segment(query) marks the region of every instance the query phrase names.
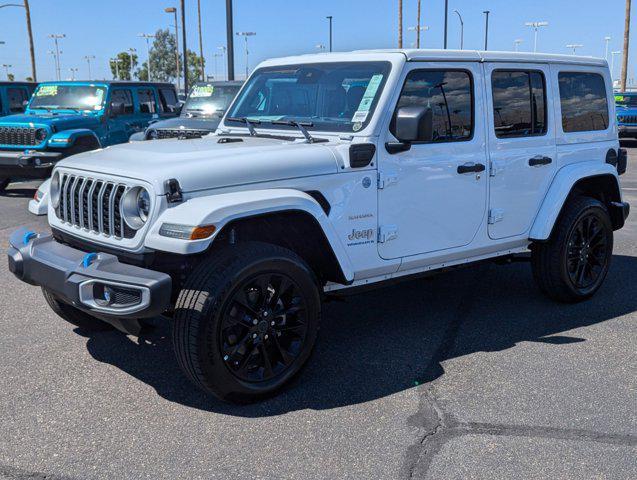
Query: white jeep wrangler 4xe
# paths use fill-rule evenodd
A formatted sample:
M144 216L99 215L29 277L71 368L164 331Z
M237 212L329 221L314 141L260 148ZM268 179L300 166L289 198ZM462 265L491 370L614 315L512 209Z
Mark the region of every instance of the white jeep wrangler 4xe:
M20 230L10 237L9 269L23 281L42 287L46 300L58 315L81 328L116 327L126 332L138 332L140 319L166 314L172 324L174 347L179 364L196 385L224 400L246 402L272 394L297 374L309 357L317 337L323 294L487 259L530 252L532 269L540 289L556 301L575 302L592 297L607 276L613 249L613 231L622 227L630 207L622 201L618 177L626 169L626 152L619 147L609 69L605 60L567 56L465 51L390 50L312 55L263 62L246 82L215 133L198 140L165 140L127 144L77 155L59 162L53 173L48 214L50 234Z

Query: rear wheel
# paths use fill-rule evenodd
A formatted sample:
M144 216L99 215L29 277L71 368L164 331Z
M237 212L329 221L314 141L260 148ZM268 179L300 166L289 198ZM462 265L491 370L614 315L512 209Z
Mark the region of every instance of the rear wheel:
M257 400L269 396L284 386L301 370L311 353L317 336L320 313L320 300L318 287L313 273L304 261L291 251L277 246L255 242L238 245L221 252L204 262L194 271L181 292L177 301L173 326L173 342L179 365L196 385L223 400L243 403Z
M598 200L588 197L577 197L569 201L559 218L549 242L535 244L532 248L532 265L535 279L542 292L556 300L566 302L577 302L591 297L601 286L609 270L613 247L613 230L609 214L605 205Z
M111 330L113 327L109 324L90 315L68 304L61 301L50 292L43 288L42 290L45 299L53 311L64 320L82 329L89 331L100 331Z
M9 184L10 184L11 180L10 178L0 178L0 193L4 192Z

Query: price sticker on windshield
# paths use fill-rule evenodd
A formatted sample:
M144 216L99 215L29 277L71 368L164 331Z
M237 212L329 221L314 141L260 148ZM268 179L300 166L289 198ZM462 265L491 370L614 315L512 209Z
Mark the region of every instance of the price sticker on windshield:
M364 123L368 116L375 98L383 79L383 74L377 74L372 76L368 84L357 110L352 117L352 123Z
M56 85L42 85L38 90L36 94L37 97L55 96L58 92L58 86Z
M212 97L214 90L214 86L210 85L198 85L193 88L190 97L193 98L197 98Z

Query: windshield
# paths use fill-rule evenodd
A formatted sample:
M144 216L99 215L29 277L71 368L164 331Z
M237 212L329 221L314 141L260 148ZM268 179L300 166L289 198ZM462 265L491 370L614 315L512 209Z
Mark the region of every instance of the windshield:
M616 95L615 97L615 101L617 105L629 107L637 107L637 95Z
M240 89L240 85L217 85L208 84L204 85L195 85L191 91L185 104L184 111L189 114L196 115L215 115L222 116Z
M41 85L36 91L29 105L30 109L62 110L67 109L81 111L93 111L102 110L107 90L103 87L93 86L69 85Z
M238 97L226 119L227 124L237 124L228 118L245 118L266 123L273 121L285 121L306 122L308 129L339 132L357 132L366 126L371 119L390 70L390 64L386 62L340 62L263 68L256 71L250 79L242 94ZM272 128L270 123L266 128Z

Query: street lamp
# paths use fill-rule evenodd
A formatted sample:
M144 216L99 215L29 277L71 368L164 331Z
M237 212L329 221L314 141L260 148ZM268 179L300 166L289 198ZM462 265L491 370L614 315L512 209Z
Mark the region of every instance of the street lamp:
M26 17L27 31L29 39L29 45L31 61L32 78L35 83L37 81L37 77L35 59L35 52L31 22L30 8L29 4L29 0L24 0L24 4L6 4L0 5L0 9L7 7L15 7L24 8Z
M454 13L458 16L460 23L461 30L460 41L460 50L463 50L464 38L464 24L463 19L459 11L454 9L453 13Z
M579 44L568 44L567 46L566 44L566 48L572 49L573 53L571 54L576 55L576 52L577 48L581 48L585 45Z
M246 66L246 79L248 78L249 72L249 58L248 41L248 37L257 35L256 34L256 32L237 32L236 35L239 36L243 36L245 41Z
M549 25L549 23L545 21L538 21L534 22L526 22L525 25L534 29L534 53L538 52L537 51L537 47L538 33L540 27L545 27Z
M131 47L127 50L129 55L131 70L136 67L137 63L136 59L134 62L134 58L133 56L137 54L137 50L136 49Z
M152 38L153 39L157 37L153 34L149 34L141 33L137 36L146 40L147 48L147 65L148 81L152 81L151 63L150 48L150 39Z
M224 57L224 54L215 52L213 55L214 61L214 79L217 80L217 58L222 57Z
M624 52L620 51L614 51L612 52L611 53L611 79L614 79L614 71L615 57L622 54Z
M514 41L514 48L515 52L519 52L519 47L523 42L523 40L521 39L517 39L515 40Z
M2 67L5 68L5 71L6 75L8 81L9 79L9 68L10 68L14 67L10 64L3 64Z
M329 51L332 52L333 50L333 16L327 16L326 18L329 22Z
M180 92L180 73L181 69L180 67L179 44L178 35L179 37L178 29L178 25L177 8L173 7L169 7L164 9L165 12L170 14L170 13L174 14L175 40L175 48L176 70L176 75L177 91Z
M115 71L116 69L115 77L118 81L120 78L119 69L119 65L120 59L118 58L112 58L111 57L110 62L115 64Z
M60 81L61 79L60 52L59 49L59 44L58 40L61 39L66 38L66 34L50 34L48 37L54 40L55 48L56 68L57 76L57 80Z
M605 46L605 59L608 60L609 46L609 42L610 42L612 38L610 36L606 36L605 38L604 36Z
M71 73L71 81L74 81L75 79L75 73L80 69L76 68L70 68L69 70Z
M225 46L220 46L216 48L221 51L224 58L227 52L227 47ZM227 62L223 62L225 63L225 76L226 82L228 79L228 66Z
M87 62L88 68L88 80L90 80L92 79L91 70L91 60L95 59L96 57L93 55L86 55L88 56L84 56L84 58Z
M424 32L429 30L429 26L424 26L424 25L419 27L417 26L408 27L407 30L416 32L416 39L417 37L416 43L416 47L420 49L419 42L419 32Z

